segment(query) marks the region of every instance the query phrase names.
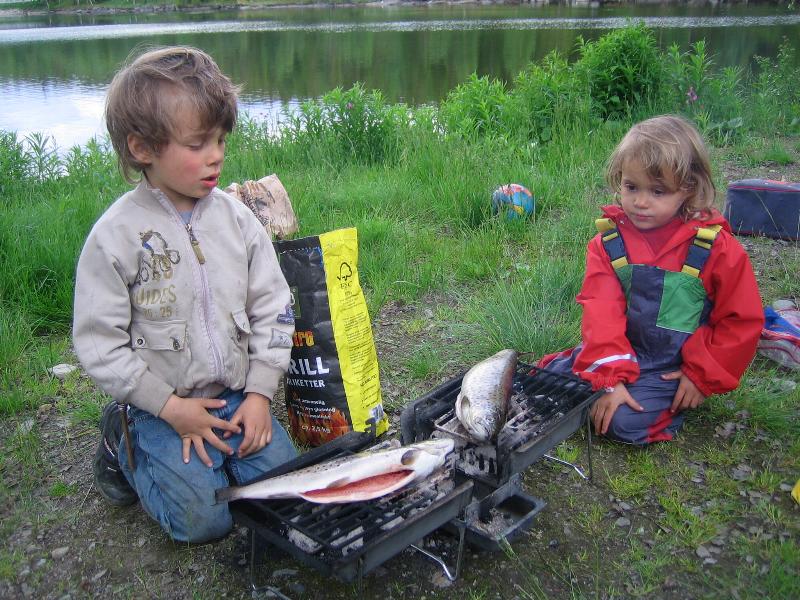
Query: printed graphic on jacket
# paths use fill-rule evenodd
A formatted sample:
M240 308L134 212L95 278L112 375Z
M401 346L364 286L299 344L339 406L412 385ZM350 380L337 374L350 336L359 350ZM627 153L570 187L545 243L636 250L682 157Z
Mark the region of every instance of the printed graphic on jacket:
M170 248L166 240L160 232L149 230L139 234L142 247L149 252L149 260L143 254L140 258L140 263L135 285L149 281L152 277L155 282L163 278L168 279L172 278L172 265L179 263L181 258L178 251Z

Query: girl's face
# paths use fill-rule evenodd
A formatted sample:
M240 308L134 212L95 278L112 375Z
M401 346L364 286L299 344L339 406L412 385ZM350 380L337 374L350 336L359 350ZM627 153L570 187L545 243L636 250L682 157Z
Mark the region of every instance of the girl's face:
M682 206L690 194L685 190L673 190L662 180L653 179L637 161L629 161L623 166L621 180L620 203L625 213L630 220L638 229L647 230L658 228L666 224L677 216Z

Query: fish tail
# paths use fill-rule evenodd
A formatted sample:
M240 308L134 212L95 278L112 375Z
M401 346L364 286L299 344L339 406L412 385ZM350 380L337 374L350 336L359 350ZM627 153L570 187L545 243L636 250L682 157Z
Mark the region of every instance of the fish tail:
M241 488L239 487L227 487L225 488L217 489L215 493L215 504L225 503L241 498L240 492Z

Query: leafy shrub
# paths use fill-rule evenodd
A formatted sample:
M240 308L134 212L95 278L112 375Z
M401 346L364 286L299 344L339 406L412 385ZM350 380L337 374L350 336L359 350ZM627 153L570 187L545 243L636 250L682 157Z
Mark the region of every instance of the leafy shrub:
M764 57L756 57L757 72L753 78L750 116L755 128L785 133L800 133L800 88L797 84L800 79L800 67L797 66L796 49L785 37L779 48L775 63Z
M509 97L504 83L496 79L491 79L487 76L479 77L473 72L465 83L459 85L450 92L440 106L440 117L444 126L448 132L456 134L469 138L489 134L505 134L503 116Z
M516 77L503 117L507 130L514 131L530 140L546 142L552 138L553 130L557 123L565 121L571 122L588 114L590 108L585 91L566 59L555 51L547 55L540 64L532 63Z
M727 67L717 73L713 57L707 53L705 40L700 40L691 46L689 51L681 53L676 44L670 47L666 56L666 81L668 85L670 102L669 110L680 112L693 119L701 130L716 142L724 144L728 143L740 133L743 125L742 112L742 73L740 67Z
M16 134L11 132L0 131L0 195L8 199L11 195L8 190L20 183L26 176L26 167L27 163L24 150L21 143L17 139Z
M629 116L635 108L651 103L655 103L662 88L663 74L663 62L652 31L642 23L614 31L594 41L587 42L579 38L580 58L576 66L587 83L594 109L601 118L617 118Z
M408 124L407 110L404 105L388 105L379 90L366 91L361 83L357 83L347 91L338 87L318 100L302 102L298 113L289 117L286 130L289 140L306 146L307 151L319 144L331 154L329 158L347 162L370 164L381 163L395 159L399 152L399 141ZM315 156L312 150L307 156Z

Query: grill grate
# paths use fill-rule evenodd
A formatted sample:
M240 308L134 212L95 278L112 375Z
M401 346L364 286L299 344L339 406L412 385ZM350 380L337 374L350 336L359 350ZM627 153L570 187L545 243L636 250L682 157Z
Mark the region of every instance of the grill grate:
M252 534L282 549L302 562L346 581L365 573L459 515L472 498L472 481L455 485L453 456L444 470L420 484L372 501L340 504L318 504L296 499L268 500L242 500L231 503L231 510L235 520L250 529ZM295 461L303 461L303 466L354 453L364 448L364 434L350 434L314 450L314 460L310 462L304 455ZM281 467L281 473L300 468L293 461ZM340 441L350 436L352 444Z
M493 486L503 485L516 473L522 472L552 448L575 432L585 420L590 406L599 393L593 392L589 384L579 379L545 371L521 363L515 376L510 404L509 419L499 433L495 444L481 446L461 445L456 467L468 476ZM454 413L454 404L460 390L462 375L447 382L423 396L405 409L401 417L402 438L405 444L429 438L438 430L457 437L466 436Z

